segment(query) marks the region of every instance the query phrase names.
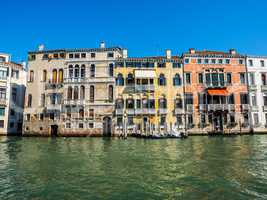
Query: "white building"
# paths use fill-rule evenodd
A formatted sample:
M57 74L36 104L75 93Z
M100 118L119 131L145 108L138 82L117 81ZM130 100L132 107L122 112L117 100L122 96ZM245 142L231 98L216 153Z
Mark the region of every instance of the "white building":
M22 130L23 118L24 98L26 82L26 78L27 74L25 69L25 65L18 64L13 62L11 62L10 55L0 53L0 135L4 135L21 134Z
M267 57L257 56L247 56L247 60L246 61L247 65L248 77L248 84L250 97L251 111L251 122L253 126L254 131L258 132L265 131L266 131L267 123Z

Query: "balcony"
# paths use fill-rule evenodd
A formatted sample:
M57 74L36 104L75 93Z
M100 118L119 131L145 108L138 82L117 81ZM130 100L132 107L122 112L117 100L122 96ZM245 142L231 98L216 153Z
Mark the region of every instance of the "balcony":
M213 84L211 83L204 83L204 86L207 88L224 88L228 86L230 84L224 83L219 83L221 82Z
M251 109L251 111L254 112L258 112L259 111L259 107L257 106L253 106L252 104Z
M111 83L115 83L115 78L113 77L91 77L86 79L88 83L107 83L107 82Z
M155 89L154 85L129 85L124 88L124 93L139 93L150 92L154 92L155 90Z
M76 83L85 82L85 78L64 78L64 83Z
M64 100L64 104L67 105L84 105L85 104L85 100Z
M0 99L0 106L6 106L7 104L7 100L5 99Z
M123 115L124 113L123 114L123 109L115 109L115 114L118 115Z
M155 115L156 114L156 110L153 108L148 108L150 109L146 108L138 108L140 109L135 109L135 114L138 115Z
M175 115L182 114L184 113L182 112L184 112L182 108L175 108L174 113Z
M228 104L208 104L208 111L224 111L229 109L229 108Z
M187 106L186 104L187 112L193 112L194 110L194 105L192 104L188 104Z
M159 108L158 111L159 114L167 114L168 112L167 108Z
M63 84L61 83L48 83L45 85L45 89L48 90L54 90L58 89L63 88Z
M262 91L267 91L267 85L262 85L261 88Z
M249 90L252 91L256 91L257 90L257 86L255 85L249 85Z
M267 110L267 105L264 105L263 107L263 111L266 112Z
M50 104L46 106L47 110L54 111L61 111L61 104Z
M198 108L200 112L201 111L206 111L206 104L199 104Z
M248 104L243 104L239 107L241 107L241 112L245 112L250 110L250 105Z

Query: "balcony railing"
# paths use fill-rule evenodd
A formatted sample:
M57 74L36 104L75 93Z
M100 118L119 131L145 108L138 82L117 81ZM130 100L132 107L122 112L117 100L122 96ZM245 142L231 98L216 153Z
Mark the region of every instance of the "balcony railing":
M150 114L151 115L155 115L156 114L156 110L153 108L148 108L150 109L146 108L142 108L140 109L135 109L135 114L138 115L144 114L145 115Z
M214 83L204 83L204 86L207 88L223 88L228 86L230 84L228 84L224 82L223 83L220 82L216 83L212 84Z
M255 85L249 85L249 90L253 91L257 90L257 86Z
M182 108L175 108L174 113L175 115L179 114L183 114L183 112L184 112Z
M2 106L6 106L7 104L7 99L0 99L0 105Z
M220 110L225 111L223 110L228 110L229 108L228 104L208 104L208 111L213 111Z
M262 85L261 88L262 91L267 91L267 85Z
M47 110L57 110L61 111L61 106L62 108L61 104L50 104L46 106Z
M81 77L77 78L64 78L64 82L67 83L71 83L84 82L85 80L85 78L79 78Z
M249 106L251 107L251 111L254 112L255 112L259 111L259 107L254 105L255 106L251 105L253 106Z
M135 91L138 92L147 92L152 91L152 93L155 89L156 88L152 85L136 85L135 87Z
M188 104L187 106L186 104L187 112L193 112L194 110L194 105L192 104Z
M250 109L250 105L248 104L242 104L241 107L241 112L249 111Z
M47 83L45 86L45 88L46 90L51 89L53 90L63 88L63 84L61 83Z
M264 112L267 111L267 105L265 105L264 104L263 109Z
M84 105L85 104L85 100L64 100L64 104L71 105Z
M167 114L168 112L167 108L159 108L158 112L160 113L158 114Z

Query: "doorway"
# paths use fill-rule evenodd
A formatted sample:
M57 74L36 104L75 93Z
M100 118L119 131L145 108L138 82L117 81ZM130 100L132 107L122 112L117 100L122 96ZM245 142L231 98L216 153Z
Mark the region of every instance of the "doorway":
M58 125L51 125L51 136L54 137L58 136Z
M223 132L223 116L221 112L215 112L213 115L213 121L214 131L217 132Z
M109 138L112 134L112 122L111 118L106 116L105 118L104 116L103 123L103 136L108 136Z

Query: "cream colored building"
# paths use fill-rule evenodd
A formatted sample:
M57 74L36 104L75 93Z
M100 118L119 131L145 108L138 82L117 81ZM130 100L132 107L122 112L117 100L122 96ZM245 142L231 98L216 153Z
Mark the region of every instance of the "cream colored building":
M24 102L24 98L26 82L26 76L27 74L25 69L25 65L19 64L12 62L9 55L0 53L0 135L20 135L22 132L23 116Z
M38 51L29 52L29 64L28 79L26 95L26 102L24 130L24 135L95 135L112 135L112 117L114 106L114 85L115 81L113 74L114 63L117 58L122 57L123 50L118 47L106 48L104 43L101 43L99 48L85 49L62 49L46 51L41 45Z
M128 134L155 132L163 131L162 132L168 131L173 128L180 129L184 129L183 81L182 60L177 56L172 56L170 50L166 50L166 56L135 58L125 58L117 60L115 69L116 83L116 93L115 118L116 122L115 131L116 134L124 134L123 130L127 129Z

